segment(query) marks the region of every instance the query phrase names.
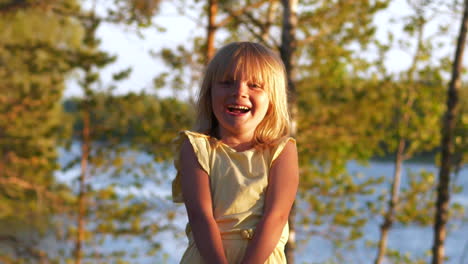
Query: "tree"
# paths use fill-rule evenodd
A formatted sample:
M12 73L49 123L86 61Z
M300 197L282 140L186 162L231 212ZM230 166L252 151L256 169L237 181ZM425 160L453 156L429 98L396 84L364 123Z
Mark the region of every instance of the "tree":
M88 214L87 196L88 192L87 179L89 176L89 162L91 151L91 124L90 115L94 93L91 86L98 81L99 76L95 69L106 65L115 61L115 57L112 57L105 53L97 50L99 42L95 35L98 27L101 22L92 11L87 17L83 16L81 20L85 30L84 45L85 49L76 55L76 65L84 70L84 74L83 79L80 83L85 95L83 102L79 107L82 116L83 124L82 131L80 136L81 146L81 155L80 162L81 172L79 178L77 218L77 225L74 256L75 255L75 264L80 264L83 256L83 245L85 242L85 219Z
M81 172L79 178L78 197L78 208L74 216L78 222L76 230L71 230L70 235L75 236L75 261L79 263L84 260L97 260L104 258L120 261L138 258L157 253L162 245L154 240L155 234L171 228L175 215L171 210L159 210L165 206L160 203L165 200L157 196L153 202L149 202L136 194L131 189L142 189L145 184L153 180L160 181L155 175L160 176L152 162L166 162L170 152L170 140L176 136L176 130L184 127L190 115L184 105L172 100L149 100L150 96L140 95L130 95L122 98L111 96L112 91L121 79L125 79L131 72L130 68L114 74L113 83L103 85L100 80L99 70L113 62L115 57L99 50L99 40L96 36L96 31L101 23L121 22L112 16L107 17L91 12L83 11L79 18L85 29L85 43L74 58L75 66L81 70L80 83L84 96L74 107L79 117L74 119L75 125L81 131L68 140L81 142L81 155L76 157L66 168L80 162ZM149 246L138 251L130 249L95 250L91 248L102 246L109 237L116 240L144 240ZM132 157L134 152L142 152L155 158L142 163ZM166 219L165 223L156 219ZM155 219L154 211L158 212ZM167 216L161 216L165 211ZM174 118L170 120L163 117Z
M218 1L216 0L209 0L207 8L208 10L207 15L208 13L207 39L206 37L206 59L205 64L209 64L208 63L214 55L215 50L214 43L215 37L215 33L217 28L216 23L215 21L218 9Z
M300 196L307 202L307 206L299 212L298 225L309 232L300 239L307 239L307 236L321 236L338 247L352 248L355 241L363 236L362 230L374 208L367 208L369 204L379 204L374 202L361 203L373 199L375 187L382 183L382 178L359 179L346 171L346 163L351 160L366 161L371 157L379 153L379 142L383 133L377 127L385 118L380 111L382 104L380 91L375 89L378 81L372 78L367 79L362 77L369 64L359 57L360 52L373 40L375 29L371 22L373 15L387 6L388 1L360 1L359 4L345 1L333 2L323 1L316 3L302 2L298 10L307 10L298 14L298 33L301 37L297 39L298 73L297 86L298 110L298 130L297 137L301 160L301 175ZM330 261L344 262L337 250ZM350 48L355 44L358 48Z
M0 221L1 244L0 259L6 262L25 261L29 260L38 262L51 260L51 247L55 246L42 244L43 238L60 236L58 220L55 216L68 212L68 205L73 199L69 189L55 180L53 173L58 169L56 147L62 134L66 134L66 129L61 126L63 118L60 107L60 101L64 87L65 76L73 67L70 61L70 54L77 50L81 42L82 32L81 26L71 19L52 12L48 2L39 2L31 6L28 1L3 1L0 7L0 32L2 36L0 43L0 77L2 81L0 85L0 189L1 212ZM55 5L72 13L78 7L75 1L62 1Z
M426 25L434 19L429 10L432 8L430 2L422 2L416 3L408 2L415 15L404 18L406 22L403 26L403 31L407 34L406 39L408 43L410 38L415 38L415 49L411 64L407 71L401 72L399 77L390 84L387 89L391 89L391 98L387 99L391 106L387 114L390 120L385 130L387 135L383 141L388 152L394 153L395 165L388 203L388 208L383 216L384 220L380 228L381 234L377 249L376 264L382 263L386 254L388 233L396 218L410 220L412 217L399 217L394 215L401 213L400 202L401 169L404 161L410 158L415 154L433 150L437 145L438 137L437 126L442 107L441 103L442 94L437 93L442 85L441 67L431 66L429 62L433 52L432 45L434 36L428 37L424 35ZM387 79L391 79L384 68L382 75ZM416 204L411 205L405 203L404 207L418 208ZM422 191L420 187L413 186L413 188ZM388 50L388 46L380 46ZM426 183L420 182L422 187ZM410 195L406 192L403 196ZM417 201L422 203L427 201ZM413 218L415 213L413 208ZM392 40L392 34L389 39Z
M444 248L444 244L446 236L446 224L448 221L448 217L450 194L449 188L450 182L450 175L452 166L454 129L459 109L459 97L461 86L461 79L460 77L463 54L466 43L466 37L468 25L468 0L465 0L463 17L461 23L453 65L451 78L448 90L447 105L447 109L445 115L441 135L442 133L441 148L442 146L441 163L439 174L434 229L434 235L432 263L435 264L443 263L445 255Z
M297 122L296 118L297 114L297 94L295 84L296 79L295 72L296 71L295 67L296 61L295 62L296 40L297 18L297 9L298 1L294 0L282 0L283 12L283 16L282 29L280 54L286 70L289 100L288 100L291 123L291 136L295 137L297 132ZM295 234L296 205L294 203L291 209L288 221L289 225L289 236L288 241L285 247L286 258L288 263L294 263L294 248L296 247Z
M154 193L154 185L158 186L167 180L163 165L172 157L171 142L179 129L187 128L191 120L191 114L187 105L171 98L162 99L146 94L131 94L117 96L102 92L94 94L88 108L89 112L91 133L88 178L86 182L86 224L84 229L86 240L82 241L83 249L83 260L97 261L101 259L125 260L135 262L148 257L161 255L161 244L154 236L168 230L175 233L181 231L172 223L180 212L171 207L164 194ZM74 134L76 139L80 138L84 125L83 116L79 106L86 102L84 98L77 98L66 102L65 106L75 123ZM109 250L107 240L117 241L138 241L139 248L128 247L124 248L114 246ZM75 160L81 160L78 155Z

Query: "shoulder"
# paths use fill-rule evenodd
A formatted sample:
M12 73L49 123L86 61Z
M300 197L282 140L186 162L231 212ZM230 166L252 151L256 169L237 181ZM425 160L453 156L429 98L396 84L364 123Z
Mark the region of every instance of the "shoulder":
M187 138L183 140L183 141L180 148L180 154L181 168L194 168L198 167L203 168L201 158L203 158L199 156L199 151L196 147L191 144L189 139Z
M273 164L285 160L295 159L297 162L297 152L296 141L292 138L288 138L285 142L276 149L275 153L274 158L272 161Z
M202 175L210 172L209 159L208 160L210 150L208 142L208 136L200 133L189 131L180 131L178 136L173 140L175 153L174 158L174 165L177 173L175 178L172 183L172 194L174 202L184 202L182 191L182 184L196 179L196 175Z
M186 130L179 132L179 136L177 140L177 146L179 153L181 163L186 163L190 160L196 160L203 169L208 173L210 172L209 160L212 150L210 140L210 136L200 133Z
M177 144L178 143L181 144L187 140L187 139L191 142L199 141L200 142L208 141L210 140L210 136L197 132L186 130L184 130L179 132L175 140Z
M290 137L286 137L279 139L272 149L272 153L271 164L273 164L280 157L286 155L296 155L297 157L297 151L296 142L294 138Z
M183 134L187 136L188 137L198 138L202 138L209 139L210 137L211 136L202 133L188 130L182 130L184 131L180 131L179 134Z
M287 152L293 152L297 154L297 148L295 139L289 137L284 144L284 148L282 153Z
M299 178L299 171L298 156L296 144L295 140L288 140L284 145L280 152L277 156L272 162L269 173L269 178L271 182L282 182L286 179L295 185L297 185Z
M202 152L206 152L210 150L211 148L211 137L205 134L200 133L187 130L183 130L185 131L180 131L174 141L175 145L178 150L185 150L185 151L191 146L194 151L196 152L200 151Z

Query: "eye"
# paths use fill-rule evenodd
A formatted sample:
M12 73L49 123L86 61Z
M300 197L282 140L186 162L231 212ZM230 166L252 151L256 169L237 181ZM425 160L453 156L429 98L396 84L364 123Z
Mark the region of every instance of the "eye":
M249 83L249 85L248 83L249 87L256 89L262 89L263 87L261 84L253 82L254 83Z
M222 85L229 85L233 83L233 81L231 80L223 80L219 81L219 84Z

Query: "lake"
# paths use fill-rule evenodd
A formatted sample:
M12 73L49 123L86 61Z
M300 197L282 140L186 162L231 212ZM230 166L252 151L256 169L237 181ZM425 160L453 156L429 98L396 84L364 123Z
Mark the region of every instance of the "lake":
M177 212L178 216L175 223L179 230L178 237L170 232L164 232L157 235L156 240L161 243L162 249L155 257L139 259L139 263L177 263L186 247L186 238L181 233L187 221L183 205L174 205L170 200L170 177L165 176L162 181L157 183L150 181L145 182L143 190L134 190L122 188L120 192L133 192L137 195L144 196L148 199L155 197L163 203L162 207L173 207ZM422 258L427 263L431 262L427 254L431 251L433 236L432 226L403 225L395 224L389 233L389 239L388 246L405 254L409 254L414 257ZM468 264L468 221L453 220L449 222L448 236L446 242L446 253L449 258L446 264ZM335 249L332 243L320 237L311 236L307 240L299 234L305 233L298 228L298 238L304 242L300 243L296 250L296 263L317 263L324 262L335 254ZM381 218L370 219L364 229L364 237L355 242L356 249L344 254L345 263L373 263L376 253L375 247L366 247L366 241L377 241L380 234L379 226L382 222ZM383 176L390 177L393 173L393 166L391 162L373 161L367 166L362 166L355 162L349 162L346 167L351 174L359 173L367 177L376 177ZM462 192L451 196L451 202L457 202L465 208L465 219L468 219L468 170L466 165L453 179L455 183L464 187ZM415 172L424 170L438 175L438 168L430 164L407 162L402 169L403 184L405 183L410 171ZM102 247L115 248L123 248L130 250L147 246L140 243L137 238L131 243L122 243L115 241L107 241ZM62 181L69 182L77 175L78 169L76 167L65 173L59 171L56 176ZM148 162L149 156L136 154L141 162ZM174 173L174 169L170 167L165 170L170 176ZM67 158L62 158L62 163ZM159 164L155 164L156 169Z
M389 237L388 246L405 254L424 259L426 263L430 263L430 258L426 255L431 249L433 241L433 233L432 226L424 227L413 225L406 226L395 224L389 233ZM446 253L449 258L446 264L468 264L468 222L458 221L449 222L448 236L446 242ZM328 241L319 237L312 237L305 243L299 244L296 253L296 259L297 263L315 263L324 262L335 254L333 244ZM380 217L379 219L370 219L365 228L364 237L356 242L357 249L345 255L347 259L345 263L373 263L376 253L376 249L365 246L366 241L377 241L380 235L380 231L379 227L382 221ZM367 166L362 166L354 162L348 162L348 171L351 173L361 173L368 177L389 176L393 175L393 164L390 162L381 162L373 161ZM163 249L167 254L164 259L165 263L177 263L186 247L186 239L182 238L175 240L168 233L159 238L163 243ZM464 190L460 193L451 196L451 203L456 202L461 204L468 212L468 168L464 167L454 179L456 183L463 186ZM435 173L436 177L438 174L438 168L430 164L418 163L405 163L402 169L403 182L409 171L416 172L422 170ZM187 221L185 217L180 223L182 228ZM169 184L164 191L168 195L170 192ZM296 233L301 234L300 228ZM465 211L465 218L468 214ZM163 262L163 258L159 259Z

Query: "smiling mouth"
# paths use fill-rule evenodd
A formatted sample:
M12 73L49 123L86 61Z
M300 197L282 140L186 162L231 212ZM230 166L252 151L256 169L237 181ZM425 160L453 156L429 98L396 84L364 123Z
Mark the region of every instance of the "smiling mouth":
M249 107L238 105L228 105L227 108L228 112L236 114L243 114L249 112L251 109Z

